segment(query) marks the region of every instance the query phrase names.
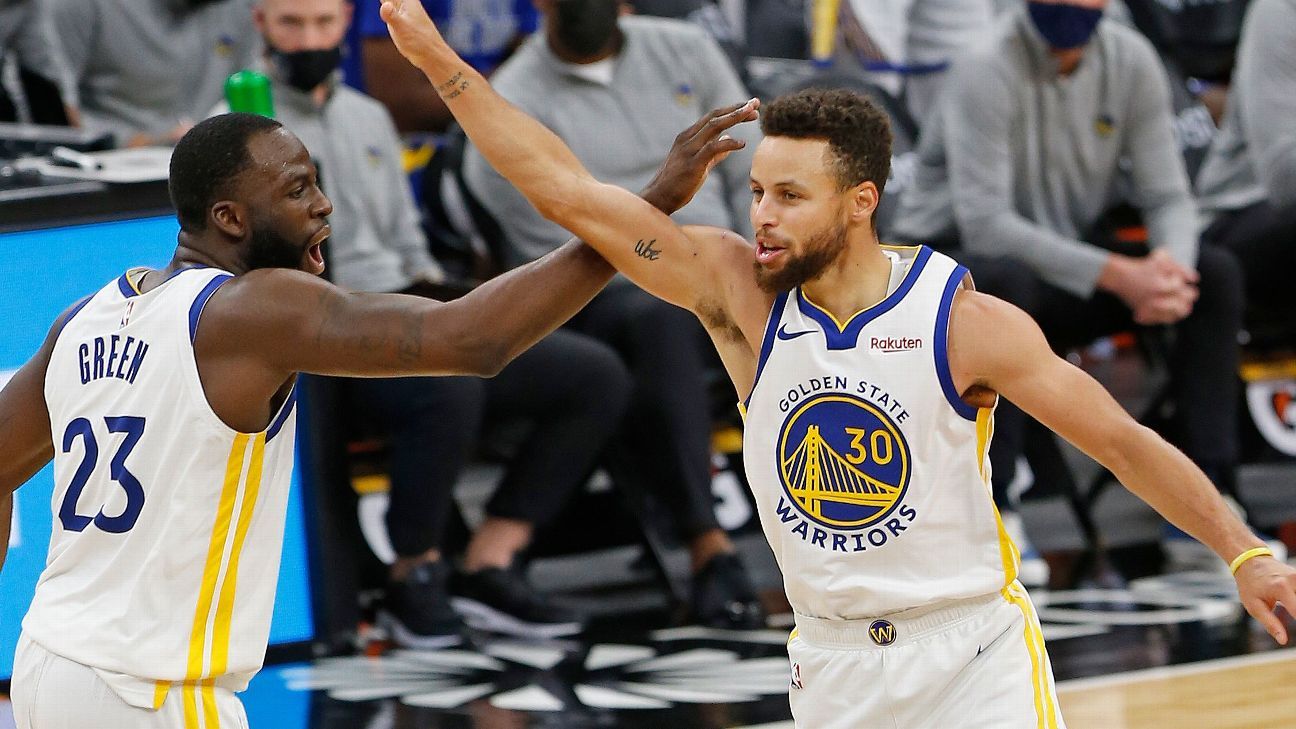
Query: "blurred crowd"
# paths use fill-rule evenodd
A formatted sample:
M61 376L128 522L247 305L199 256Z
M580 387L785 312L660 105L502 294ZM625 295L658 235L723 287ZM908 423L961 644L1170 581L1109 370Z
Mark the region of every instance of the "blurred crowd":
M558 134L598 178L636 191L646 186L677 133L711 108L815 85L849 87L871 96L890 117L896 144L878 231L886 242L933 245L969 266L978 287L1030 312L1059 353L1130 332L1168 376L1160 430L1202 468L1238 508L1240 361L1244 351L1282 351L1293 347L1294 302L1281 291L1296 249L1296 0L840 0L422 0L449 42L507 98ZM532 587L525 572L527 549L601 467L617 485L658 502L672 540L690 552L690 619L720 628L762 625L762 606L729 536L717 521L712 482L714 429L731 421L734 397L695 318L617 279L578 317L489 380L464 377L337 381L355 419L387 441L390 494L385 526L392 549L382 619L395 638L412 646L451 645L468 624L527 636L579 633L585 618ZM250 68L268 77L275 115L310 149L335 210L327 276L349 290L449 297L560 246L569 235L543 219L469 145L430 84L398 55L371 0L0 0L0 121L79 126L125 147L171 145L198 120L227 109L223 88L231 73ZM1025 472L1043 473L1039 429L1008 403L1000 404L992 453L994 498L1020 545L1029 545L1016 504ZM504 457L504 474L465 547L451 547L446 536L454 486L497 422L526 422ZM748 170L758 130L736 130L750 144L718 166L677 220L751 233ZM1167 554L1186 562L1200 557L1186 536L1166 527ZM1047 564L1026 546L1023 581L1046 582Z

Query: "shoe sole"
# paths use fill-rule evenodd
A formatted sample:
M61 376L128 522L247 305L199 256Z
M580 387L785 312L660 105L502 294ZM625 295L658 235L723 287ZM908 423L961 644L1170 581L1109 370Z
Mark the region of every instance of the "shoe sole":
M462 636L457 634L426 636L415 633L409 629L395 616L385 611L380 611L377 616L379 625L385 630L397 644L407 648L426 650L434 650L448 648L460 645L464 640Z
M534 623L523 620L473 599L461 597L451 597L450 604L464 619L467 624L474 629L522 637L558 638L579 634L585 627L579 622L553 623Z

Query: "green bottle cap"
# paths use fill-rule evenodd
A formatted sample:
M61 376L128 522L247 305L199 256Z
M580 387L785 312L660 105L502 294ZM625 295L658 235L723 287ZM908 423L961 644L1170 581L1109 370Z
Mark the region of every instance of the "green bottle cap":
M265 74L250 70L240 70L230 75L225 82L225 95L231 111L253 113L274 118L274 110L269 78Z

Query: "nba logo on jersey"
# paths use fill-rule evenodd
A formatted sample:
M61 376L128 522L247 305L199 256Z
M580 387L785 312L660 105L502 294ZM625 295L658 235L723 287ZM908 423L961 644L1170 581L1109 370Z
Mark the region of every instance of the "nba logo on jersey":
M815 524L839 530L857 530L879 522L894 510L904 495L910 479L910 449L899 428L881 408L860 398L844 393L824 393L794 408L783 425L779 447L780 476L784 490L798 511Z
M129 323L134 310L135 302L134 300L127 300L125 310L119 324L119 328L125 328Z

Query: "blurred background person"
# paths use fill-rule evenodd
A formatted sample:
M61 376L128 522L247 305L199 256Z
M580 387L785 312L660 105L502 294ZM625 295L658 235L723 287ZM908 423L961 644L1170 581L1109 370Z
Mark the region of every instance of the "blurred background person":
M401 645L430 648L456 644L462 636L462 612L473 627L525 636L556 636L580 632L585 618L531 587L519 558L537 528L553 518L588 477L626 409L630 379L614 351L587 336L559 330L519 356L494 378L424 377L341 380L357 416L388 436L390 497L385 526L397 559L390 567L381 621ZM315 159L336 213L331 217L330 276L340 286L360 292L439 293L432 285L444 282L444 272L430 254L400 157L402 147L390 116L380 103L341 83L341 49L353 8L346 0L261 0L252 14L264 41L263 67L269 75L277 119L300 138ZM486 510L487 518L473 534L458 570L451 567L455 555L443 553L454 488L468 459L477 453L485 422L518 417L526 418L529 428Z
M914 184L905 191L893 234L902 240L942 244L964 258L983 290L1011 301L1034 316L1057 351L1083 345L1103 335L1136 328L1173 326L1175 334L1169 358L1174 419L1166 436L1186 452L1225 493L1232 493L1238 448L1236 427L1238 344L1242 310L1239 264L1225 250L1198 246L1197 211L1174 135L1168 86L1163 68L1150 43L1133 29L1102 18L1106 0L1028 0L1002 18L987 42L955 61L943 97L923 132ZM998 504L1010 507L1006 523L1015 522L1006 493L1020 454L1025 416L1005 402L1000 406L991 454ZM1137 209L1147 230L1147 247L1120 245L1105 227L1104 215L1121 200ZM1167 546L1173 558L1189 562L1202 555L1196 542L1167 526ZM1123 192L1117 184L1127 179L1132 189ZM1017 266L1006 270L999 258Z
M633 190L647 185L676 134L709 109L744 100L748 94L720 48L704 31L686 22L623 14L619 0L537 0L543 15L543 31L532 36L491 78L499 93L557 133L598 178ZM634 375L631 409L618 434L616 449L623 477L639 479L673 514L678 535L689 545L693 575L693 618L701 622L736 627L759 625L763 620L756 596L730 540L715 518L710 469L711 404L707 372L710 344L691 313L659 301L619 277L568 325L616 348ZM508 268L528 262L559 246L569 234L541 217L517 190L490 168L474 148L467 148L463 174L469 190L503 229ZM750 237L748 171L758 132L746 125L732 131L748 145L718 164L691 203L673 216L680 222L728 227ZM644 241L644 255L651 255L651 241Z
M1204 240L1235 252L1244 270L1248 303L1258 328L1277 329L1277 336L1264 344L1296 345L1296 328L1292 325L1296 307L1290 291L1290 271L1296 263L1296 0L1255 0L1248 10L1221 129L1212 144L1196 183L1206 225Z
M84 128L94 133L112 132L118 146L172 145L222 98L225 80L233 72L247 67L257 56L258 35L251 29L249 19L251 0L39 0L49 6L54 31L65 53Z
M378 13L381 0L359 0L357 7L357 25L365 91L386 105L401 132L424 131L443 132L452 119L443 102L423 76L397 52ZM530 0L500 0L492 2L465 2L461 0L423 0L424 7L453 48L478 71L489 76L539 24L539 13Z
M58 125L77 124L79 119L75 106L75 91L63 53L61 40L53 31L47 5L36 0L9 0L0 4L0 122L23 122Z

